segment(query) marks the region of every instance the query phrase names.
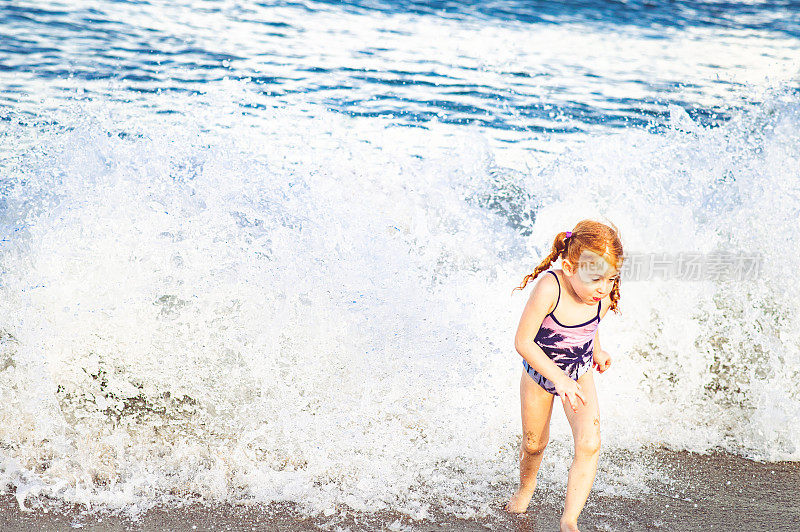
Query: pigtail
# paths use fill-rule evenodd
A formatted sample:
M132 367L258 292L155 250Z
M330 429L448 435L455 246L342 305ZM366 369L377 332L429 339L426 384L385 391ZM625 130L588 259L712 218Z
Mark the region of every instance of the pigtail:
M567 239L566 232L559 232L556 236L553 243L551 251L547 257L534 269L533 273L526 275L523 279L521 285L511 291L522 290L527 284L527 283L535 279L541 272L546 271L559 256L562 256L566 248L566 241Z
M614 281L612 288L609 294L610 301L609 310L611 310L618 314L621 312L618 308L618 302L620 298L620 280L619 275Z

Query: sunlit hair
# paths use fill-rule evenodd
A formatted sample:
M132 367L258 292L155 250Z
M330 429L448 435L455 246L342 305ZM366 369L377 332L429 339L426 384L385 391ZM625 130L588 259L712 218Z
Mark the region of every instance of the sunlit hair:
M623 249L618 230L613 224L609 225L591 220L581 220L572 230L572 234L568 239L565 232L561 232L556 235L549 255L534 269L533 273L525 276L520 286L514 290L522 290L528 282L533 280L541 273L549 269L552 263L558 259L567 260L576 267L579 263L582 251L591 251L602 257L619 272L623 261ZM611 303L609 309L618 313L618 302L620 298L620 277L617 276L613 284L612 289L609 295Z

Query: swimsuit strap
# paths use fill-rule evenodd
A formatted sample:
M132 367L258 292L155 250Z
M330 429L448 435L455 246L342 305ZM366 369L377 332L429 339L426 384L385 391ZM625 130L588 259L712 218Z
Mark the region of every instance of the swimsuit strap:
M548 269L547 273L552 273L555 278L557 282L559 293L558 291L558 296L556 304L554 308L551 312L550 314L553 314L560 300L560 296L561 292L560 285L557 274L553 271Z
M598 306L597 317L599 318L601 310L602 300L602 299L598 302Z

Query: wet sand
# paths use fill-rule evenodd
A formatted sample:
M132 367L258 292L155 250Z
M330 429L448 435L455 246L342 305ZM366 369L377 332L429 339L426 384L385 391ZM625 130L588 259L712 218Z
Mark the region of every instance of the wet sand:
M653 492L637 499L592 495L579 521L582 531L691 531L708 530L731 531L800 531L800 462L756 462L725 454L702 455L683 452L659 451L652 457L653 465L672 482L653 485ZM540 531L557 530L563 492L538 492L525 515L511 516L499 510L504 502L498 494L493 497L498 510L495 515L473 520L456 519L440 514L419 522L390 512L361 514L347 518L299 518L292 505L282 504L239 506L224 504L206 506L195 503L182 508L154 508L134 520L124 517L87 512L79 507L21 512L12 493L0 496L0 531L54 531L77 530L87 531L262 530L300 531L341 529L362 531L381 530L451 531L461 530Z

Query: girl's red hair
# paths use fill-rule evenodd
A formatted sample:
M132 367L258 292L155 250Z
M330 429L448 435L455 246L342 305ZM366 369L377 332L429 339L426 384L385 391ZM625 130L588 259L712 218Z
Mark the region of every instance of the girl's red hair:
M534 269L533 273L525 276L520 286L514 289L523 289L529 281L533 280L541 273L549 269L552 263L559 258L568 260L572 264L577 266L583 251L591 251L605 258L615 269L619 271L623 261L623 248L617 228L613 224L609 225L591 220L581 220L572 230L572 234L568 239L565 232L561 232L556 235L549 255ZM620 279L618 275L609 294L611 303L608 309L618 312L618 302L620 298Z

